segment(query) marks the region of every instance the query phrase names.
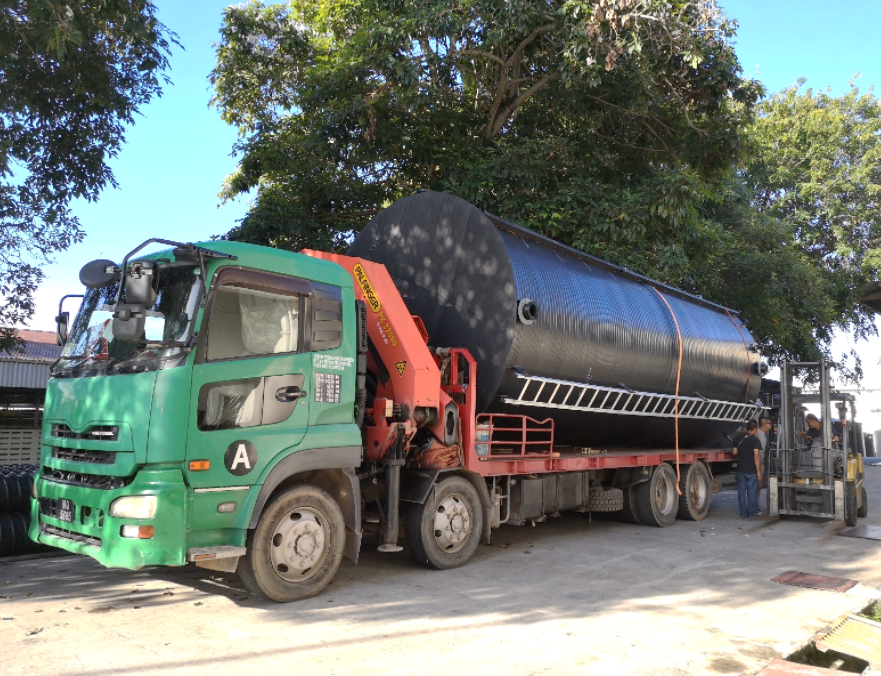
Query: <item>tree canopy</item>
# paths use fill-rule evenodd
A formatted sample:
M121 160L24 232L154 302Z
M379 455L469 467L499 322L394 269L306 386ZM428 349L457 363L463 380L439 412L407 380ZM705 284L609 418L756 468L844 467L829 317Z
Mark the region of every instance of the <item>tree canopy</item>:
M727 169L738 144L738 120L758 96L759 86L742 78L728 39L734 28L711 3L620 0L543 2L484 0L459 5L411 0L326 0L266 6L255 2L226 10L213 80L220 112L241 134L241 166L224 187L228 197L257 188L257 201L235 236L285 247L339 246L383 206L419 188L446 190L566 242L643 265L646 255L669 276L681 273L682 261L677 245L699 228L690 205Z
M774 337L775 348L796 354L829 353L833 329L844 329L861 339L876 333L873 316L859 305L860 288L869 281L877 279L881 265L881 104L871 91L861 94L853 82L848 93L835 98L829 91L814 92L802 81L762 102L755 120L748 130L749 152L745 154L744 178L751 193L754 218L775 222L783 227L777 238L765 238L762 244L770 249L786 248L804 257L812 274L804 276L804 285L781 290L781 296L793 302L778 306L756 321L763 322L763 333ZM763 275L772 289L782 277L773 259Z
M243 222L226 237L284 248L341 248L380 209L420 188L451 192L490 211L570 245L740 310L770 358L811 359L828 350L834 326L873 331L871 319L859 310L851 289L875 270L866 212L858 225L843 218L858 200L871 212L870 202L842 188L840 204L830 212L820 191L824 167L798 160L811 146L810 118L827 114L841 118L819 150L842 158L838 144L863 122L862 141L852 140L851 167L869 148L871 94L834 105L833 100L795 89L760 103L762 85L743 76L731 42L737 28L712 1L612 0L480 0L463 4L409 0L293 0L288 4L251 3L225 10L213 81L216 105L227 122L238 127L240 164L222 188L225 199L255 190L257 196ZM871 178L862 170L847 175L867 187ZM787 128L786 147L775 125Z
M0 293L3 297L0 318L0 350L14 345L13 327L28 319L34 312L33 292L43 277L42 266L52 254L83 238L83 232L69 205L74 198L94 200L107 184L116 185L107 160L115 156L124 140L125 125L132 123L138 109L160 93L170 45L176 38L155 18L156 11L150 0L104 0L90 4L65 0L6 0L0 4Z

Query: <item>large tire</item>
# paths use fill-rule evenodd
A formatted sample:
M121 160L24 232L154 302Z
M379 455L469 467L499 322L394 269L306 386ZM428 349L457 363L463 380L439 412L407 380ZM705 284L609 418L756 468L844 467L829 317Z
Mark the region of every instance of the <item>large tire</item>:
M708 515L712 491L712 483L709 472L705 464L701 462L696 462L688 466L686 473L681 479L680 486L682 494L679 498L679 503L677 515L680 519L695 521L703 520Z
M240 559L237 571L247 589L253 593L277 602L290 602L315 596L328 585L338 569L343 555L345 539L345 524L338 504L323 490L311 485L299 485L280 494L266 506L255 529L248 534L247 554Z
M623 508L620 515L620 519L628 523L641 524L637 511L635 494L638 484L623 489Z
M670 526L675 520L678 509L678 496L676 488L676 478L674 470L667 463L662 463L655 468L649 481L639 484L635 488L636 507L640 522L644 525L663 527Z
M860 518L866 518L868 515L868 510L867 493L865 487L861 487L861 503L857 511L857 516Z
M409 549L414 559L423 566L441 570L451 569L464 565L474 553L478 546L483 526L481 503L476 490L465 478L450 475L435 486L434 493L423 505L409 504L404 514L405 532Z
M844 508L844 521L847 526L852 527L857 525L857 510L856 487L854 482L846 482L845 485Z

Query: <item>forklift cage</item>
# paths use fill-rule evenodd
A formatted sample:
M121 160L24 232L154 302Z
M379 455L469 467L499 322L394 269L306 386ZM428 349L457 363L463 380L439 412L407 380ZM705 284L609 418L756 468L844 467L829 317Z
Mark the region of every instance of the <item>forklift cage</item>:
M851 429L855 427L855 399L853 395L833 391L831 387L830 365L823 359L818 362L784 362L781 366L781 391L779 428L775 474L769 477L769 515L796 515L845 520L845 483L847 479L847 459L852 447ZM819 403L821 407L822 443L821 448L811 444L806 447L798 442L799 424L805 403ZM804 393L793 385L794 369L817 369L820 390L816 393ZM832 406L835 402L842 428L838 445L833 442Z

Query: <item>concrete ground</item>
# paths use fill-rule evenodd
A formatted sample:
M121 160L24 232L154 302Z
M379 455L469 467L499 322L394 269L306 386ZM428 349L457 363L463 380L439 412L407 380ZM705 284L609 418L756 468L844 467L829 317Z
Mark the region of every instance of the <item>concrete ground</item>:
M664 530L569 514L535 527L505 527L494 533L494 546L482 546L464 569L440 572L415 567L407 553L383 556L367 545L357 566L345 561L331 586L315 599L288 605L269 604L244 593L236 577L199 569L105 570L88 558L69 556L0 563L0 672L8 676L157 674L172 676L208 673L278 675L506 674L603 674L753 674L772 658L789 655L840 614L865 607L881 585L881 542L836 536L843 525L809 520L739 519L736 493L730 488L715 496L709 518L699 523L679 521ZM862 583L845 594L780 585L769 580L788 570L857 579ZM866 467L871 515L860 524L881 525L881 466Z

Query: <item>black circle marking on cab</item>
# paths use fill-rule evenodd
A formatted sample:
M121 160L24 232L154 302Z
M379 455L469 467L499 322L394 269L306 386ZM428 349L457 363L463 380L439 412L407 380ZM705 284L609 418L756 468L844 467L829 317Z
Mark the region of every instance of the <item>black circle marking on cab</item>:
M226 450L224 458L224 462L227 469L232 475L241 476L248 474L255 467L257 460L257 451L255 446L250 441L244 440L238 440L230 444Z

